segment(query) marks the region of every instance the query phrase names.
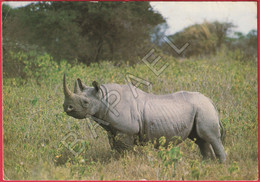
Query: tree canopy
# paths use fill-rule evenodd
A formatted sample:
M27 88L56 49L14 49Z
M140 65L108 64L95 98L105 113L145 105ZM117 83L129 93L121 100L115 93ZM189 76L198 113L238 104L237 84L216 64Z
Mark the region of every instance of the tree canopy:
M55 58L58 59L78 60L85 63L96 62L103 60L119 60L123 59L131 61L135 60L144 46L151 43L151 35L158 30L159 25L165 23L164 18L150 6L149 2L54 2L40 2L31 4L27 6L15 9L11 9L7 5L3 5L3 15L5 43L19 43L33 45L43 48Z
M182 31L176 33L176 34L169 36L169 40L170 38L177 46L178 47L182 47L184 43L189 43L190 47L185 50L183 55L181 56L186 56L188 57L196 55L200 55L213 54L224 44L226 43L226 39L231 30L234 26L232 23L228 22L219 22L217 21L213 22L209 22L205 21L205 23L192 25L186 28ZM163 45L166 49L164 50L167 50L167 45ZM168 49L168 52L173 51ZM173 54L177 56L179 55L172 53Z

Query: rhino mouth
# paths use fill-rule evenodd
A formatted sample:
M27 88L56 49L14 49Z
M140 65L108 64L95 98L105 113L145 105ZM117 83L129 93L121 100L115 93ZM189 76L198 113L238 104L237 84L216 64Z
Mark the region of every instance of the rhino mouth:
M86 114L85 117L86 118L91 118L91 115L90 114Z
M70 112L66 112L66 114L74 118L79 119L83 119L86 117L84 116L79 115L72 111Z
M109 122L105 121L102 119L98 118L94 116L92 116L90 117L98 123L101 124L108 126L109 124Z

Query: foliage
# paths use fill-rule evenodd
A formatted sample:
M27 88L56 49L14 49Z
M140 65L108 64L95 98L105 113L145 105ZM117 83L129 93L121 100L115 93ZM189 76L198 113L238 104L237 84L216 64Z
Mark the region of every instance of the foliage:
M242 34L244 33L239 32L235 32L233 37L228 38L228 42L227 45L228 47L231 51L240 52L240 56L241 56L240 60L244 61L248 61L248 59L256 59L257 57L257 46L258 48L257 41L257 32L256 30L252 30L246 35Z
M257 30L252 30L246 36L240 32L232 32L235 25L231 22L204 22L200 24L194 24L177 33L167 36L179 49L186 43L190 44L188 48L180 54L173 50L164 40L165 32L168 27L167 23L160 13L154 11L149 2L54 2L43 2L33 3L24 7L13 9L3 3L3 53L6 58L10 50L15 51L35 51L50 54L58 62L64 58L71 63L79 61L88 65L93 62L98 62L102 60L114 61L115 65L120 65L126 62L133 64L137 63L139 58L145 56L142 54L152 47L160 48L165 54L177 57L186 57L210 55L215 54L222 49L227 49L233 51L240 51L243 56L240 60L244 61L256 59L257 55Z
M258 131L257 106L257 63L253 61L241 62L234 52L219 52L217 56L213 56L206 59L178 59L161 55L170 64L158 78L145 64L136 64L135 66L123 65L117 68L111 62L103 61L99 64L93 63L88 66L78 63L73 65L64 60L57 63L49 54L38 55L34 53L18 52L11 52L9 58L23 65L20 72L24 77L18 74L10 76L5 73L3 79L3 133L4 167L4 178L12 180L138 180L146 179L151 180L165 179L170 180L256 180L258 176L258 140L257 135ZM193 141L187 140L177 146L173 145L168 148L156 149L150 145L142 146L136 146L133 151L129 151L122 155L110 150L109 143L105 131L99 127L94 127L98 137L94 139L89 128L89 120L77 120L67 116L63 111L62 105L64 97L62 87L62 78L65 71L71 88L76 78L80 78L89 86L94 79L100 83L116 83L125 84L124 74L129 73L152 82L153 94L166 94L181 90L198 91L211 98L216 105L219 111L220 118L226 130L226 137L224 145L228 157L226 164L219 164L216 160L203 161L198 148ZM83 142L75 146L77 151L81 144L86 146L85 150L78 156L74 156L60 141L70 133L74 133ZM72 145L72 140L68 139L67 144ZM160 163L160 172L157 171Z
M229 22L219 22L217 21L213 22L209 22L205 21L204 23L192 25L177 33L168 37L179 49L187 42L189 46L184 52L179 55L178 53L173 51L165 41L161 47L164 52L170 55L178 57L184 57L212 55L217 53L222 49L227 49L233 51L240 51L244 55L244 59L238 59L242 61L249 60L246 58L250 57L250 60L254 60L257 56L257 31L255 30L250 31L247 35L244 35L240 32L234 32L233 34L232 28L236 26Z
M221 23L217 21L213 22L209 22L205 21L205 23L192 25L177 33L169 37L177 46L178 47L182 47L184 43L189 43L190 45L189 49L187 49L183 52L182 56L183 56L187 57L200 55L215 54L217 50L221 47L221 45L225 43L226 38L232 27L234 27L233 23L225 22ZM167 52L174 55L174 56L178 56L179 55L168 48ZM164 45L165 48L168 45Z
M176 163L181 159L182 153L180 150L180 147L176 147L171 143L166 149L164 146L166 142L166 141L165 137L161 137L159 140L160 144L158 153L158 157L161 161L161 163L159 163L159 168L160 168L162 172L161 172L164 176L167 175L167 170L171 169L172 171L171 170L172 177L175 177L176 175L176 171L175 173L176 167Z
M85 63L97 62L101 59L122 61L122 58L135 63L137 57L144 46L151 44L149 40L151 35L154 33L153 29L158 25L165 22L163 18L159 13L154 11L148 2L56 2L40 2L31 4L27 6L16 9L8 9L8 6L3 5L3 21L5 25L4 32L5 37L4 44L7 45L14 43L18 43L22 45L34 45L42 48L56 59L66 59L70 61L78 60ZM11 16L6 12L9 12L13 15Z

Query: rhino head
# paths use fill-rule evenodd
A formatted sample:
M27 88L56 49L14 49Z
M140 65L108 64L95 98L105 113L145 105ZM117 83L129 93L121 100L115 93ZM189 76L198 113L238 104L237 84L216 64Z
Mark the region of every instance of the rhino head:
M83 84L79 78L78 78L75 82L74 92L70 91L66 83L66 77L64 73L63 84L63 86L65 98L63 105L64 110L68 115L78 119L83 119L91 115L95 115L100 109L101 105L100 96L101 98L101 92L100 87L96 81L92 82L93 87L89 87Z

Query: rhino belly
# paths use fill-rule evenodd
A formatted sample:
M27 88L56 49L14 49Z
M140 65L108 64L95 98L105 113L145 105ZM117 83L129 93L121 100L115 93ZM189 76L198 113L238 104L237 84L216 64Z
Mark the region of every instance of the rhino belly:
M144 112L144 132L146 136L146 139L151 140L158 139L164 135L168 141L174 140L174 138L179 137L183 140L187 138L191 131L193 125L195 114L195 110L192 104L185 102L175 102L171 100L155 100L151 101L147 101Z

